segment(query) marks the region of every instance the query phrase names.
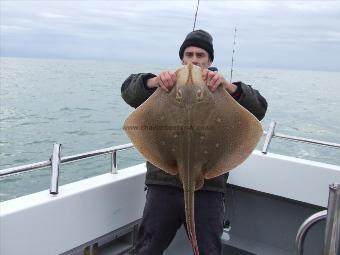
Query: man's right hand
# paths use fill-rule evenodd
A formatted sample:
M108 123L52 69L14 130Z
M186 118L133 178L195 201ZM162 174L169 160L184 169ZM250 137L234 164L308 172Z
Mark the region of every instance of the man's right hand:
M161 88L168 92L173 88L176 83L177 77L176 78L176 73L172 71L162 71L158 76L151 78L147 80L147 87L150 88L160 87Z

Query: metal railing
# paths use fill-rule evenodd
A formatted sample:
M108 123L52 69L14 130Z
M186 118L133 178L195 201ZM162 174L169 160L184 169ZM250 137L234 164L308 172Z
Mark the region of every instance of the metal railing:
M66 163L88 158L100 155L111 154L111 173L116 174L118 169L117 164L117 152L120 151L132 148L134 147L132 143L128 143L130 144L125 144L117 146L107 148L69 156L64 157L60 157L60 150L61 144L54 144L53 153L50 160L25 165L16 167L8 168L0 171L0 177L2 177L14 174L21 173L48 167L50 166L52 167L51 182L50 193L55 195L58 194L58 185L60 166L61 163Z
M133 144L130 143L102 149L101 149L80 154L72 155L73 156L60 157L60 152L61 144L54 144L53 153L50 160L44 161L39 162L0 170L0 177L8 176L9 175L31 171L52 166L50 193L55 195L58 194L58 182L59 176L60 164L65 163L71 162L96 156L101 155L107 154L111 154L111 173L116 174L118 169L117 166L117 152L123 150L134 148ZM262 149L262 153L265 154L268 152L270 143L273 138L281 138L289 140L313 144L318 145L326 146L334 148L340 148L340 144L299 137L292 136L280 134L275 133L276 122L272 121L270 124L269 130L264 132L265 138L264 144Z
M262 150L262 153L266 154L268 151L270 143L273 138L278 138L293 141L307 143L311 144L324 146L334 148L340 148L340 144L336 143L322 141L313 139L309 139L301 137L293 136L277 133L275 133L276 123L277 122L273 121L270 124L268 132L264 131L265 136L266 135L264 143Z
M303 255L304 249L304 243L306 235L310 228L316 223L326 218L326 224L324 242L324 250L323 255L340 255L340 183L337 184L333 184L329 186L329 190L328 209L320 212L316 213L305 220L305 221L300 227L297 234L295 244L296 255Z

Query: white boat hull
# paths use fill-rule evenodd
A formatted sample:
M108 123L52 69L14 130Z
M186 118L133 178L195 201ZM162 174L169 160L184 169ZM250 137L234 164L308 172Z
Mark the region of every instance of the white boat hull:
M118 171L118 175L109 173L59 187L59 195L50 195L47 190L1 203L0 216L0 254L5 255L30 254L41 255L52 255L64 253L73 249L79 247L141 218L145 201L144 182L146 169L144 163ZM228 182L234 186L261 192L265 194L284 198L317 207L327 207L329 184L340 181L340 166L326 164L274 154L265 154L255 151L243 164L231 172Z

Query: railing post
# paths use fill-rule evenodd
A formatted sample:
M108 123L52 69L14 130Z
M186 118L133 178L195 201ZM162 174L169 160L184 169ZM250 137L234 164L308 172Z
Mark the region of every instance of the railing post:
M268 151L269 146L272 139L274 135L276 124L275 120L274 122L273 120L270 124L270 126L265 139L262 151L263 154L266 154Z
M51 179L50 194L56 195L57 193L58 195L58 187L59 175L60 161L61 163L60 154L60 150L61 144L54 144L53 149L53 153L51 159L52 172Z
M111 161L112 165L111 163L111 173L113 174L117 174L117 151L116 149L114 150L113 151L111 155L112 156Z
M335 184L329 185L329 189L328 210L327 217L325 233L324 250L324 255L340 255L340 183Z

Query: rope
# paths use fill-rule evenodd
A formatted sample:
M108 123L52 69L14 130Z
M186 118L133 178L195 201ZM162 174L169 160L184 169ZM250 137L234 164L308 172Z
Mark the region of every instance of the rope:
M199 5L199 1L201 0L198 0L197 3L196 11L194 20L193 31L195 30L196 23L198 11Z

